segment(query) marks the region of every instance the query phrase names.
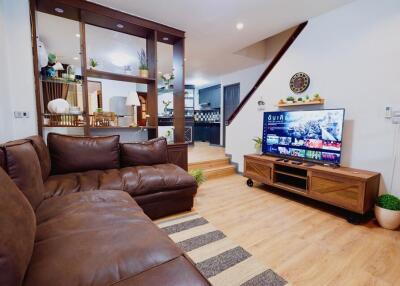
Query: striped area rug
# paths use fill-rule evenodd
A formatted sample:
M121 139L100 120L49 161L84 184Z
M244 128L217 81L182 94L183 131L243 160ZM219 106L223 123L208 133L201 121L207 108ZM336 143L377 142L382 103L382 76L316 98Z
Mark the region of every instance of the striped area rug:
M199 270L210 282L213 286L252 286L257 285L276 286L287 285L286 281L272 270L267 268L259 262L249 253L241 247L233 242L223 233L198 214L194 213L165 221L159 222L158 226L166 232L169 236L194 262Z

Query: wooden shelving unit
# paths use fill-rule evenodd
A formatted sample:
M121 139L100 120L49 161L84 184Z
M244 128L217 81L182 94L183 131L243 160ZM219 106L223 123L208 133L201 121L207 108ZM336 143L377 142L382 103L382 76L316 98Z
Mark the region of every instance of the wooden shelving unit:
M119 81L130 82L135 83L148 84L153 83L155 82L155 78L147 78L136 76L131 75L119 74L103 71L91 69L87 69L89 70L86 70L86 76L91 77L105 79Z
M171 27L141 18L88 1L76 0L30 0L31 31L32 47L34 66L36 102L39 134L43 135L43 128L47 127L44 123L44 102L41 92L41 86L38 61L36 15L37 11L69 19L79 23L82 85L83 106L82 121L85 135L90 135L90 131L94 129L133 129L137 128L112 126L102 127L90 127L90 121L88 93L88 77L141 84L147 84L146 111L149 116L148 121L149 126L137 127L148 130L149 138L158 137L158 101L157 43L162 42L173 46L173 66L175 78L173 82L175 142L184 142L185 121L184 98L185 67L184 60L184 46L185 32ZM86 48L86 25L91 25L146 39L146 51L149 74L148 78L130 75L112 73L88 68ZM64 11L60 13L55 11Z
M287 103L283 103L279 104L279 103L275 106L279 107L295 107L304 106L319 105L323 105L325 104L325 100L322 100L318 101L303 102Z

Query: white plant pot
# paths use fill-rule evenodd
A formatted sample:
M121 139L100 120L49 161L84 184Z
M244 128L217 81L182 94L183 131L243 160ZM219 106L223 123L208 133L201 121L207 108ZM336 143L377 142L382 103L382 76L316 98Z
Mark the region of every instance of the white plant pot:
M260 146L256 147L255 146L255 151L257 155L261 155L262 153L262 147Z
M400 211L397 211L385 209L375 205L375 216L378 222L383 228L393 230L397 229L400 225Z

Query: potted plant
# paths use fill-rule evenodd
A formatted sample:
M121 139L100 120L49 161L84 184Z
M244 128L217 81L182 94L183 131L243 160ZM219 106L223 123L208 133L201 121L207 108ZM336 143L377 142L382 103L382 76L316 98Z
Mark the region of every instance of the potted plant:
M166 73L161 75L161 79L162 79L164 83L165 89L169 89L169 88L171 84L171 82L174 78L174 74L172 73Z
M253 140L255 143L256 154L262 154L262 138L260 137L257 137L253 138Z
M166 100L163 100L164 110L164 114L168 114L168 108L169 106L172 102L168 100L164 101Z
M393 230L398 228L400 225L400 199L395 196L388 194L383 195L379 196L375 205L375 214L376 218L380 225L384 228Z
M196 169L189 171L189 173L195 180L197 184L197 186L199 186L206 181L206 178L202 169Z
M287 102L294 103L295 102L295 98L292 96L288 96L290 97L287 97L286 101L287 99Z
M169 129L168 129L165 134L166 140L167 138L167 143L173 143L174 141L174 135L173 128Z
M147 78L149 74L148 70L147 59L146 53L144 49L142 49L138 52L139 68L139 76Z
M90 58L89 63L89 68L92 69L96 69L96 68L98 65L98 61L93 58Z

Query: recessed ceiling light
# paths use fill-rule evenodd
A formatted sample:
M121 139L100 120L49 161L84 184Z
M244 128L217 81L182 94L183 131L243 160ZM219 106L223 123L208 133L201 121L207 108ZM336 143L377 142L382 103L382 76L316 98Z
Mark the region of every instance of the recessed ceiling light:
M75 57L72 59L76 60L79 60L79 57Z
M78 38L80 38L80 34L77 33L75 36Z
M58 7L54 9L56 11L54 12L60 13L64 13L64 10L62 8L58 8Z
M236 25L237 30L242 30L244 28L244 24L242 22L238 22Z
M162 74L161 70L160 72L159 70L158 74Z
M188 59L184 58L184 62L185 61Z
M164 42L165 41L168 41L170 39L167 37L163 37Z
M120 24L118 24L115 26L121 29L124 28L124 25L123 25L119 23Z

